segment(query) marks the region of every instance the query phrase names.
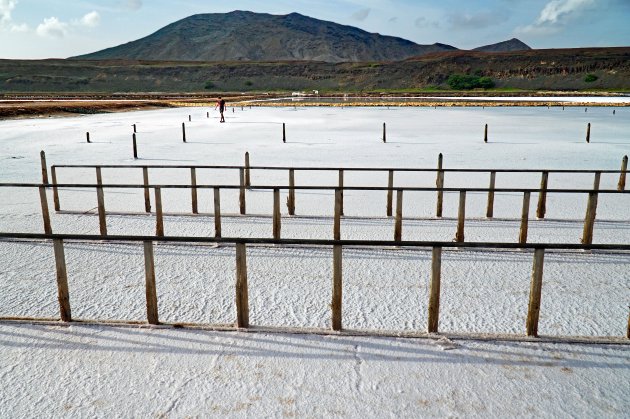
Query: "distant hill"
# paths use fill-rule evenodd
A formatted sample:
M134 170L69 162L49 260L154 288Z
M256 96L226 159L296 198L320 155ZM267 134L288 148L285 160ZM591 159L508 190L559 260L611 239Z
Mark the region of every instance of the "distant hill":
M512 39L494 44L487 45L473 49L473 51L490 52L502 52L519 51L532 50L529 46L518 39L512 37Z
M444 44L420 45L406 39L372 33L353 27L316 19L294 13L286 15L276 15L239 11L222 14L200 14L191 16L171 24L144 38L108 49L71 58L76 59L105 60L114 59L180 61L304 61L343 62L395 61L430 53L457 50L457 48Z

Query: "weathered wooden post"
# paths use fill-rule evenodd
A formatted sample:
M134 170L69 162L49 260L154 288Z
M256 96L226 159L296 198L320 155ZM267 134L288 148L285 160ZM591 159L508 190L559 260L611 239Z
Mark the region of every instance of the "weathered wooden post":
M344 170L340 168L338 177L339 179L340 201L340 215L343 216L344 214L344 185Z
M584 224L583 233L581 241L582 244L592 244L593 238L593 232L597 206L598 196L597 192L589 192L587 207Z
M189 122L191 122L191 115L189 115L188 118Z
M131 126L133 126L133 132L135 133L137 132L137 128L135 123Z
M431 277L429 301L428 314L428 333L438 333L440 296L441 276L441 263L442 247L432 247L432 260Z
M396 209L395 220L394 237L394 241L400 242L402 238L402 216L403 194L403 190L398 188L397 192Z
M97 188L96 187L97 197L98 212L100 235L107 235L107 227L105 206L104 199L104 193L102 185L102 180L101 167L96 166L96 170Z
M484 142L487 143L488 141L488 124L485 124L484 135Z
M533 266L529 300L528 313L526 323L526 330L527 336L538 337L538 325L541 301L541 292L543 275L544 255L545 252L544 248L537 248L534 252Z
M43 150L40 153L41 170L42 174L42 183L46 185L49 184L48 174L47 169L47 165L45 153Z
M548 180L549 174L547 171L543 171L542 173L540 189L538 198L537 213L536 215L538 219L544 219L546 211L546 201L548 184Z
M455 240L457 242L464 242L465 213L466 197L466 191L460 191L459 200L458 218L457 229Z
M588 123L587 127L586 140L587 143L590 143L590 135L591 127L591 123Z
M245 243L236 243L236 295L235 297L237 313L237 320L236 324L237 328L245 328L249 327L249 314L248 295L247 272L246 251L246 247Z
M333 230L334 236L334 240L340 240L340 228L341 212L342 200L341 189L335 189L335 196L334 217Z
M441 152L438 157L438 166L436 182L436 186L439 190L437 192L437 200L436 217L442 217L443 209L443 191L441 190L444 186L444 172L442 171L443 163L443 156Z
M282 137L283 143L286 143L286 130L285 123L283 123L282 126Z
M382 139L383 143L386 143L386 124L384 121L383 126L383 132Z
M209 112L207 112L207 117L209 120Z
M147 166L143 166L143 178L144 192L145 212L149 213L151 212L150 193L148 185L149 185L149 181L148 168Z
M41 185L39 188L39 192L42 212L44 227L44 234L52 234L52 230L51 225L49 210L45 186Z
M60 316L62 321L67 322L72 321L68 287L67 276L64 247L62 239L53 239L53 246L56 269L56 275L58 291L58 300L60 307Z
M490 181L487 202L487 206L486 217L488 218L492 218L493 216L494 196L495 194L494 189L495 191L496 172L492 171L490 175Z
M133 132L132 137L133 155L134 159L138 159L137 147L136 134L134 133Z
M279 188L274 188L273 191L273 238L279 240L281 237L281 223L280 200L280 195Z
M239 171L240 179L239 198L240 214L245 216L246 212L246 201L245 190L244 169L240 167Z
M189 170L191 170L191 193L192 209L192 213L194 214L198 214L198 194L197 187L196 172L196 168L193 167Z
M527 242L528 230L529 208L530 206L530 199L531 193L527 190L523 195L522 213L520 230L519 233L519 243L524 244Z
M250 163L249 152L245 152L245 183L247 188L251 188L250 166Z
M158 313L158 306L155 274L154 259L153 242L149 241L144 241L145 276L145 291L146 297L147 319L148 323L154 325L159 324Z
M88 132L86 132L86 137L87 143L91 143L90 137L90 133ZM134 131L135 133L135 130Z
M386 213L388 217L392 217L393 193L393 185L394 171L389 169L388 180L387 200L386 207Z
M54 208L56 212L60 211L60 203L57 185L56 172L56 168L55 166L51 166L51 171L53 190L53 196Z
M182 138L184 143L186 143L186 133L185 124L183 121L182 126Z
M295 184L294 169L289 169L289 188L287 202L288 211L289 215L295 215Z
M342 245L333 245L333 285L331 306L332 312L332 329L335 331L342 331Z
M625 155L622 160L620 176L617 189L620 191L624 191L625 190L628 161L628 157L629 156Z
M214 213L215 233L215 237L221 237L221 220L220 197L220 189L216 187L214 189Z
M155 187L155 193L156 215L156 236L164 236L163 212L162 210L161 189L160 187Z

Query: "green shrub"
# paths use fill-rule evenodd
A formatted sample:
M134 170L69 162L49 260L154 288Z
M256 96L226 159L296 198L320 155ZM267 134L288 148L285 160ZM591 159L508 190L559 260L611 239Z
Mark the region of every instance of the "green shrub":
M590 73L586 75L584 79L585 82L590 83L595 81L599 78L594 74L590 74Z
M249 87L253 85L253 82L248 80L248 81L245 82L245 85Z
M211 81L207 81L204 86L204 88L208 90L208 89L212 89L216 87L216 85Z
M458 90L469 90L477 88L482 88L486 89L491 88L495 85L493 81L490 77L481 77L473 75L469 75L451 74L447 80L447 84L453 89Z

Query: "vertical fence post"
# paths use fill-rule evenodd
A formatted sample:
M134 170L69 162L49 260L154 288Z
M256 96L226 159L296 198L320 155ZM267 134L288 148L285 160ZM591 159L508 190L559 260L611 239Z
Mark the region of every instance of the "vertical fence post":
M287 203L288 211L289 215L295 215L295 180L294 169L289 169L289 187Z
M526 324L526 330L527 336L538 337L538 327L541 299L541 293L543 274L544 256L545 248L540 248L534 250L534 255L532 275L529 300L528 312Z
M444 172L442 171L443 165L443 156L440 152L438 159L438 168L436 182L436 187L440 189L444 187ZM443 209L443 191L438 189L437 194L437 200L436 217L442 217Z
M586 141L588 143L590 143L590 137L591 127L591 123L589 122L587 126Z
M138 158L137 147L136 135L134 132L132 135L132 139L133 155L134 159L136 159Z
M48 176L46 159L45 152L42 150L40 153L41 168L42 176L42 183L47 185L49 182Z
M487 143L488 141L488 124L485 124L484 135L484 142Z
M52 231L50 217L48 204L46 190L42 184L39 188L39 192L42 212L44 227L44 234L52 234Z
M158 313L158 307L155 272L153 242L151 241L144 241L145 276L145 293L146 297L147 319L148 323L154 325L159 324Z
M183 121L182 126L182 138L184 143L186 143L186 133L185 124Z
M240 167L239 172L240 179L239 198L240 215L245 215L246 213L246 201L245 190L244 169Z
M466 199L466 191L460 191L459 200L458 217L457 230L455 238L455 242L464 242L465 213Z
M544 219L546 211L546 202L548 183L548 178L549 174L547 171L543 171L542 173L540 189L538 200L537 211L537 218Z
M151 212L150 193L148 185L149 183L148 167L144 166L143 167L143 176L144 192L145 212L149 213Z
M601 172L600 171L596 171L594 174L594 178L593 189L594 191L598 191L600 187L601 176Z
M388 217L392 217L393 193L393 187L394 171L389 169L388 180L387 200L386 207L386 213Z
M620 191L624 191L625 189L626 181L626 177L628 162L628 157L629 156L625 155L622 160L621 171L617 189Z
M593 232L597 206L598 196L597 192L589 192L587 207L584 224L583 233L581 241L582 244L592 244L593 238Z
M163 213L162 208L161 191L161 187L155 187L155 193L156 215L156 236L164 236Z
M397 192L396 207L395 220L394 237L394 241L399 242L402 238L402 216L403 194L403 190L398 188Z
M56 168L55 166L51 166L51 172L53 188L53 196L54 208L56 212L60 211L60 203L58 189L57 187Z
M86 139L87 143L91 143L90 137L90 133L88 132L86 132ZM135 130L134 131L135 133Z
M72 321L67 278L67 274L63 239L53 239L53 245L56 268L56 275L58 291L58 300L60 307L60 311L61 321L68 322Z
M191 189L192 209L192 213L194 214L198 214L198 196L197 185L196 172L196 168L192 167L194 168L191 168Z
M440 297L441 275L441 263L442 247L433 247L432 252L432 261L431 276L430 291L428 313L428 333L437 333L438 331Z
M341 210L341 205L342 198L340 189L336 189L335 192L334 220L333 226L334 240L340 240L340 232Z
M386 143L386 124L384 121L383 126L383 132L382 139L383 143Z
M245 328L249 327L249 317L248 294L247 274L246 251L246 247L245 243L236 243L236 294L237 324L237 328Z
M494 199L495 193L494 191L495 189L496 173L497 172L493 171L490 174L490 179L488 195L487 202L487 206L486 217L488 218L492 218L493 216Z
M333 285L331 306L332 314L332 329L336 331L341 331L342 327L342 245L333 245Z
M191 115L188 115L188 119L190 123L192 120Z
M220 189L216 187L214 189L214 213L215 233L215 237L221 237L221 220L220 197Z
M133 126L133 132L135 133L137 132L137 128L135 123L131 125Z
M273 239L281 239L281 223L280 200L280 195L279 188L274 188L273 191Z
M250 166L250 161L249 152L245 152L245 184L247 188L251 188Z
M527 190L523 195L522 213L520 230L519 233L519 243L524 244L527 242L528 230L529 208L530 206L530 199L531 193Z
M102 185L102 180L101 167L96 166L97 189L96 187L97 197L98 212L100 235L107 235L107 227L105 206L104 199L104 193Z
M344 214L344 202L343 204L344 198L344 170L340 168L339 173L339 181L340 201L340 215L343 216Z
M282 137L283 143L286 143L286 127L284 122L282 125Z

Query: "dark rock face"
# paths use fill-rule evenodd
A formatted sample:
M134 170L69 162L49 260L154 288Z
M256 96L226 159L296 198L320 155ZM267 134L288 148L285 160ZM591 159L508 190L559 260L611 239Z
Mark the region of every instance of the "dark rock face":
M484 46L473 49L473 51L492 52L501 52L520 51L531 50L531 47L516 38L512 38L512 39L494 44Z
M101 60L118 59L169 61L302 61L347 62L395 61L436 52L451 51L457 48L444 44L420 45L405 39L366 32L357 28L320 20L294 13L287 15L274 15L240 11L221 14L202 14L194 15L171 24L144 38L115 47L73 58Z

